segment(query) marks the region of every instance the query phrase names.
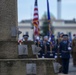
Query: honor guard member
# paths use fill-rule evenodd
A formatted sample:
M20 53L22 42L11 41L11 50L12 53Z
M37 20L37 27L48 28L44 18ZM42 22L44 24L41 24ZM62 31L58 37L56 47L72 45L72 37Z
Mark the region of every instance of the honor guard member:
M21 45L23 41L23 39L19 39L18 41L18 45Z
M58 59L58 62L61 63L60 57L61 55L59 48L59 45L63 39L63 33L61 32L57 40L57 51L56 51Z
M40 42L39 37L36 37L35 41L35 45L38 46L40 45Z
M44 48L43 41L40 41L40 45L38 46L42 49L39 51L38 57L40 58L44 58L45 53L44 52Z
M74 39L72 41L72 51L73 61L73 65L76 66L76 34L72 35L74 36Z
M59 35L59 36L56 42L56 51L55 56L57 57L54 57L58 59L56 60L61 66L62 64L61 54L59 46L63 39L63 37L64 33L62 31ZM59 73L63 72L62 71L62 66L59 70Z
M44 57L47 58L54 58L52 51L52 46L50 45L52 45L48 40L48 36L44 36L44 50L45 52Z
M27 33L23 35L23 39L25 40L22 41L28 41L29 35Z
M56 50L56 46L55 35L54 37L53 33L49 39L50 45L50 57L53 58L55 57Z
M44 53L43 49L44 50L43 42L42 40L41 42L39 37L36 37L35 44L36 46L41 48L41 49L38 53L38 58L42 58L42 57Z
M65 34L63 35L63 39L61 43L60 44L60 49L62 62L62 70L63 74L68 74L69 65L70 53L71 47L69 45L68 36L69 35Z

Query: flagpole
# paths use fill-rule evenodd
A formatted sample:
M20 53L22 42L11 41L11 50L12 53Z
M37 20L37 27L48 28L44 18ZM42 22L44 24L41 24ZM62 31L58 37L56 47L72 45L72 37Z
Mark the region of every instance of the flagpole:
M49 31L49 37L50 39L52 33L51 26L52 28L51 23L50 13L49 6L49 1L47 0L47 13L49 26L48 25ZM52 40L50 43L50 51L52 54Z

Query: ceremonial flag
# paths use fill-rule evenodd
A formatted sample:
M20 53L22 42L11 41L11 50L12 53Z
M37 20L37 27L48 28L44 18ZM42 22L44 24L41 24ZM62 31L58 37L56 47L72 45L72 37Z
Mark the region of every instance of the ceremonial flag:
M50 14L49 5L49 1L47 0L47 17L49 24L48 29L49 27L49 35L50 37L52 31L51 28L52 30L51 25L51 21Z
M37 0L35 0L34 11L34 16L33 20L34 30L34 36L39 36L39 20L38 9L38 5Z
M49 1L47 0L47 17L50 22L50 14L49 5Z

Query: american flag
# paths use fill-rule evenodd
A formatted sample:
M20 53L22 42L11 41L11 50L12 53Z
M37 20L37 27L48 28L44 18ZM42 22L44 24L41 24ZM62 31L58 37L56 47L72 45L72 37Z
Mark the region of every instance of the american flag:
M38 9L38 5L37 0L35 0L34 11L34 16L33 20L34 30L34 36L39 36L39 29L40 31L39 24L39 20Z

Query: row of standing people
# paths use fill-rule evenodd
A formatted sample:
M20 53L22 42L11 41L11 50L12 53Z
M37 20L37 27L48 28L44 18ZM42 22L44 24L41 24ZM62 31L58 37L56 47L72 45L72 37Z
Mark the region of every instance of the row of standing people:
M38 40L36 40L36 45L40 47L41 47L41 49L38 54L39 58L56 58L57 62L61 64L62 66L59 71L60 72L65 73L63 74L68 74L69 64L70 55L72 52L73 60L74 65L76 65L76 53L75 55L76 51L76 35L74 35L74 39L73 39L71 44L68 38L68 35L66 34L61 33L59 38L56 40L53 38L52 38L49 40L48 36L44 36L43 42L42 40L41 42Z
M73 62L75 66L76 64L76 53L75 55L76 51L76 33L74 36L74 40L73 38L72 43L71 45L68 39L68 35L66 34L61 33L59 38L56 40L55 40L54 36L51 36L49 39L48 36L44 36L44 39L42 40L36 39L35 41L35 45L39 46L40 48L41 46L41 49L38 54L38 57L41 58L56 58L57 59L57 63L58 62L62 65L62 69L61 67L59 72L64 72L62 73L67 74L68 73L69 65L70 54L72 53L73 58ZM29 36L27 35L23 35L23 36L25 40L26 42Z
M55 54L55 49L56 51L55 47L56 49L55 45L55 41L54 40L50 41L48 38L48 36L44 36L43 40L39 41L41 40L36 39L35 43L37 47L38 46L42 48L41 49L38 54L38 57L41 58L54 58Z

